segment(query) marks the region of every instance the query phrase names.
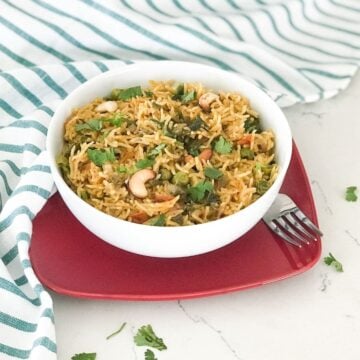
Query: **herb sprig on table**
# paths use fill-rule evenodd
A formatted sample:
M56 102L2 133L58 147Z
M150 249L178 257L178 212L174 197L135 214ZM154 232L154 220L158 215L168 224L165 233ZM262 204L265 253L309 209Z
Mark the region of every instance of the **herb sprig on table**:
M125 328L126 324L126 322L124 322L119 329L114 332L106 337L106 341L107 340L118 334Z
M146 346L154 348L160 350L158 351L166 350L167 348L162 338L159 338L155 333L151 326L152 325L145 325L140 328L134 338L134 341L137 346Z
M355 186L350 186L346 188L345 199L348 201L353 202L357 201L358 197L356 193L357 191L357 187Z
M76 354L70 358L72 359L70 360L95 360L96 358L96 353L82 353L78 354Z
M158 337L155 333L151 325L147 324L140 327L137 332L133 339L137 346L144 346L153 348L162 351L168 349L164 342L162 338ZM72 356L70 360L96 360L97 353L80 353ZM144 354L144 360L158 360L153 351L147 348ZM107 340L116 335L120 333L126 327L126 322L124 322L118 330L106 337Z
M329 266L334 266L337 272L343 272L343 267L341 263L331 254L333 253L329 253L329 255L324 258L324 263Z

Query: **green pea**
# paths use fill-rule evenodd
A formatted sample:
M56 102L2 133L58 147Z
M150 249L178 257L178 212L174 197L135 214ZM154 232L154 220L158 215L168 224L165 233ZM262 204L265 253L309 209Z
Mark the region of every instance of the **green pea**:
M183 186L188 184L189 182L189 178L187 174L182 172L178 172L173 176L172 181L173 183L177 185Z
M160 171L161 176L161 180L170 180L172 178L172 174L171 171L165 168L162 168Z

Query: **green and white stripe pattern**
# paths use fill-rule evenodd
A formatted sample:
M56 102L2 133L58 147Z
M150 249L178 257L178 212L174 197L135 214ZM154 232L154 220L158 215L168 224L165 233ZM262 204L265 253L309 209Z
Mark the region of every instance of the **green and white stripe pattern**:
M34 274L28 256L32 230L32 220L53 192L53 184L44 148L48 124L59 101L84 81L100 73L135 61L169 59L201 62L239 73L267 91L282 107L301 102L309 102L333 96L346 87L357 70L360 58L360 3L356 0L164 0L116 0L110 1L76 0L59 1L41 0L0 0L0 245L0 359L56 359L56 346L52 300Z

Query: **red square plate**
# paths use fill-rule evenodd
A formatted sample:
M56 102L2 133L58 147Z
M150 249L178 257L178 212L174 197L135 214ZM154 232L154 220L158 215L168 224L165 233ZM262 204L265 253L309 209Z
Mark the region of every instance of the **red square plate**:
M60 196L56 194L48 202L35 219L30 251L30 255L34 270L42 283L56 292L67 295L87 298L133 300L165 300L200 297L240 290L278 281L303 272L311 268L319 259L321 252L321 244L320 240L300 249L286 243L271 232L261 220L251 231L229 245L210 253L186 258L162 259L137 255L121 250L106 243L98 238L81 225L66 207ZM309 183L297 149L294 145L291 163L281 191L289 195L312 220L317 223L315 208Z

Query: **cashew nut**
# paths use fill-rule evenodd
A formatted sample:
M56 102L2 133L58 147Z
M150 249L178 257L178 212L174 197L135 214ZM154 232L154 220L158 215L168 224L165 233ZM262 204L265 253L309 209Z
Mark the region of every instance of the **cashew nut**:
M133 174L129 181L128 185L129 189L133 195L139 198L145 198L148 194L145 184L146 182L155 178L156 174L153 170L147 169L142 169Z
M112 112L116 111L118 107L116 101L107 101L98 105L95 109L95 111L100 112Z
M199 105L204 111L208 112L210 109L210 105L215 101L219 99L219 96L216 94L209 92L204 94L199 98Z

